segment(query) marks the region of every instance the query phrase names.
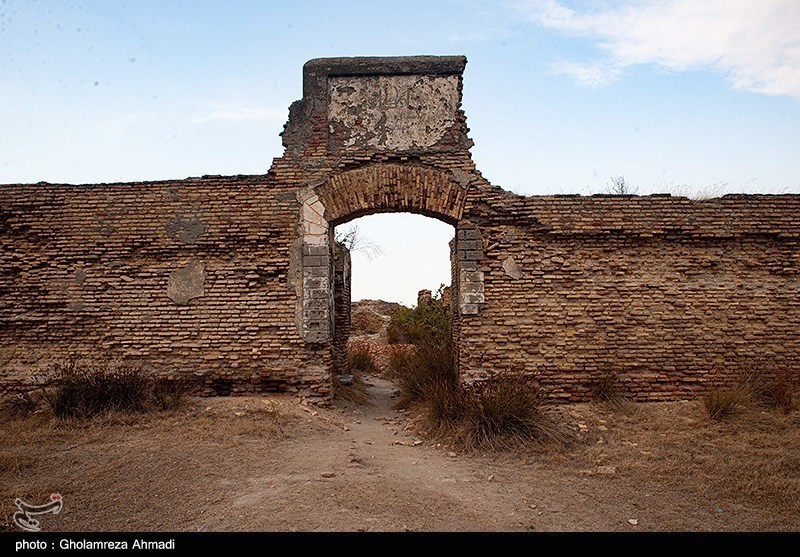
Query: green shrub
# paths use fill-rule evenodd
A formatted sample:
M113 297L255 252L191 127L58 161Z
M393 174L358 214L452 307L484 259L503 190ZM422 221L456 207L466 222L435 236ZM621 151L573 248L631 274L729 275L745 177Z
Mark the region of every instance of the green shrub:
M158 380L150 376L138 367L126 365L112 367L105 364L79 364L76 360L65 363L57 364L48 375L45 386L40 390L41 398L57 418L75 417L86 418L110 411L137 412L171 409L180 405L189 388L189 382L184 380Z
M413 308L400 308L392 317L387 328L387 336L389 344L416 344L424 342L443 342L450 339L450 325L451 319L450 308L444 305L440 292L437 297L433 299L431 303L421 303Z

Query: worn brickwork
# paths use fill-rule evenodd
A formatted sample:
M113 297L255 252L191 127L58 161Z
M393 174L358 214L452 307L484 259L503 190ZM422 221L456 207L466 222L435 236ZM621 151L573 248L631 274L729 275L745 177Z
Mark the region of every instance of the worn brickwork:
M91 358L114 357L142 362L164 373L196 373L203 378L205 393L218 394L284 389L325 394L329 352L323 348L311 348L301 339L296 325L297 271L290 268L290 253L296 238L298 204L295 190L274 184L264 176L235 176L152 183L104 184L85 186L43 184L2 186L0 193L0 384L4 390L27 386L49 362L72 356Z
M686 398L731 375L750 358L767 357L778 366L796 367L800 348L800 196L731 196L702 202L665 196L519 197L489 184L474 167L461 100L463 57L313 59L303 69L303 98L292 105L283 136L285 151L264 176L207 177L175 181L81 186L52 184L6 185L0 191L0 391L27 389L50 362L72 356L134 360L160 373L198 374L206 395L284 390L326 399L331 393L331 372L343 361L347 327L349 288L344 265L333 258L332 227L368 213L409 210L455 225L451 254L455 355L461 375L467 382L501 372L537 375L551 397L586 400L593 382L603 373L615 372L625 393L640 400Z
M701 202L666 196L566 196L521 198L489 186L471 195L464 213L482 229L485 303L479 316L461 316L460 367L468 378L507 372L536 374L552 397L580 400L590 397L592 384L604 373L615 373L622 393L639 400L675 399L698 394L719 381L729 381L752 361L768 361L778 369L797 370L800 347L800 195L733 195Z
M352 323L351 304L351 256L349 251L338 244L334 253L333 289L334 295L334 332L333 336L334 364L334 372L340 374L348 372L348 340L351 334Z

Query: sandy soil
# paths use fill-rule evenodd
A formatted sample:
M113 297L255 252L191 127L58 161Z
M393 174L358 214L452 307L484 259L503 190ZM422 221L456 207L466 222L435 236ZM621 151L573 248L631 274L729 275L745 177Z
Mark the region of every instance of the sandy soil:
M2 529L12 530L13 498L20 497L31 503L44 503L52 492L62 493L65 509L58 515L41 515L42 530L196 531L431 530L551 531L615 530L800 530L800 419L796 410L791 416L756 410L721 425L706 419L698 402L640 405L614 409L593 405L564 406L558 411L575 431L575 441L568 447L543 447L517 453L460 454L418 437L407 415L393 408L394 384L371 376L367 381L368 403L339 402L333 409L306 408L290 397L194 399L187 410L148 416L110 416L85 424L59 423L43 416L3 422L0 431L0 499L3 511Z

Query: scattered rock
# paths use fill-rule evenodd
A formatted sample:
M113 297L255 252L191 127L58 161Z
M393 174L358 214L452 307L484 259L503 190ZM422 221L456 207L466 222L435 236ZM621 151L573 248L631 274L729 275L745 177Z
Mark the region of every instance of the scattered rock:
M636 525L638 525L638 519L628 519L628 523L635 526Z
M419 446L423 444L423 441L417 439L412 442L412 446Z
M453 458L457 456L457 453L453 452L448 452L448 457L449 457Z
M495 476L492 474L488 476L487 480L490 482L494 480Z
M332 478L336 476L336 473L334 472L323 472L322 474L321 472L321 477L326 478Z
M616 467L614 466L608 465L604 465L602 466L598 466L597 469L597 474L606 475L615 475L616 473Z

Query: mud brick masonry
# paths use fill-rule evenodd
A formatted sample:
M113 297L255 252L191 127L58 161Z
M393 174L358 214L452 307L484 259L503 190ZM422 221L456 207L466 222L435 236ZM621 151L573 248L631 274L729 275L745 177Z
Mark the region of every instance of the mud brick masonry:
M336 360L341 362L348 320L349 262L335 262L332 227L368 213L406 211L434 217L456 227L452 248L454 331L458 369L465 382L507 372L536 375L551 397L583 401L601 373L615 372L625 393L642 401L689 397L731 377L751 360L765 357L777 367L796 368L800 354L800 195L733 195L699 201L667 196L571 196L521 197L490 184L474 167L461 100L463 57L313 59L303 67L303 99L293 104L283 134L284 153L264 176L207 176L173 181L80 185L39 183L0 185L0 392L28 389L50 363L70 357L129 359L162 374L193 374L201 378L206 395L284 390L322 398L330 396Z

